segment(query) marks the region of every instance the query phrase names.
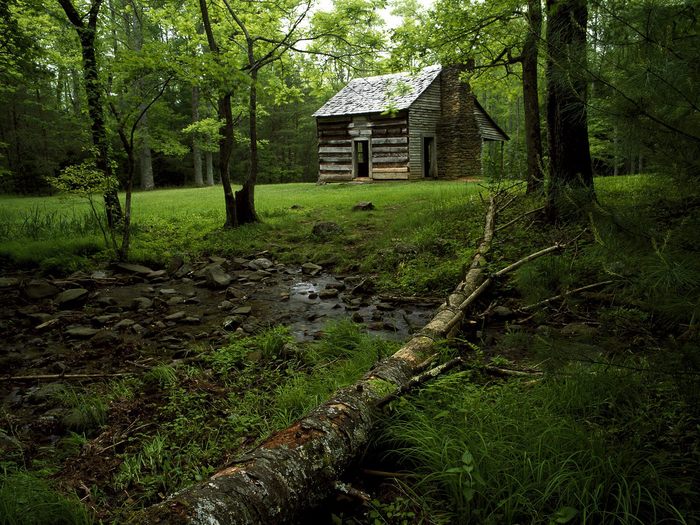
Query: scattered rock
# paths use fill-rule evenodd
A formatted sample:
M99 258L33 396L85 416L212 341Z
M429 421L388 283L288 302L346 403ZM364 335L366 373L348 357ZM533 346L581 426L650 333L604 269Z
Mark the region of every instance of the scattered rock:
M59 319L57 318L53 318L46 321L35 327L35 330L39 331L43 331L51 328L55 326L59 323Z
M117 343L121 340L118 334L110 330L103 329L97 332L90 342L92 345L99 346L105 346L112 345Z
M161 278L166 276L167 274L166 270L158 270L152 272L146 276L149 279L156 279Z
M352 314L351 319L352 321L357 323L361 323L364 322L364 318L363 317L359 312L356 311Z
M179 269L175 271L172 275L177 278L182 278L183 282L187 275L188 275L192 272L192 268L188 265L187 264L183 264Z
M138 311L148 309L153 306L153 301L149 298L141 296L133 299L131 305L131 309Z
M218 306L219 309L224 310L232 308L234 306L232 302L227 300L223 300Z
M93 272L92 272L90 276L91 279L96 280L100 280L105 279L109 277L109 275L106 271L102 270L97 270Z
M318 298L318 293L314 292L310 292L308 295L309 300L310 299L314 299Z
M97 334L98 330L93 328L79 326L81 327L77 327L69 328L65 331L65 334L71 337L79 338L83 338L85 339L90 338Z
M27 298L31 300L38 300L56 296L60 291L57 287L45 280L31 280L24 288L24 293Z
M118 304L116 300L112 297L108 296L104 296L98 295L94 300L97 304L104 307L111 306L115 306Z
M16 278L0 277L0 289L3 288L17 287L20 283L20 280Z
M176 321L182 319L186 317L186 313L183 311L179 311L164 317L164 320L169 321Z
M361 201L354 205L352 209L354 210L352 211L368 211L376 209L372 202L366 201Z
M113 328L117 330L121 330L129 328L135 325L136 323L135 321L131 319L125 318L116 323Z
M138 323L134 323L136 324L132 325L131 330L135 333L140 335L145 333L146 329L140 324Z
M351 289L351 294L356 295L365 294L369 294L373 292L374 288L374 284L368 279L363 279Z
M201 318L194 316L187 316L182 319L183 324L184 323L191 324L197 324L201 322Z
M178 293L177 290L176 290L172 288L164 288L159 290L159 293L163 295L174 295Z
M76 288L72 289L66 290L56 296L55 300L56 304L60 307L67 307L77 305L83 303L87 298L89 291L83 288Z
M230 275L225 272L219 264L211 264L204 268L204 275L209 285L218 288L222 288L226 287L230 284L232 279Z
M248 263L249 267L254 270L268 270L274 266L273 262L266 258L258 258Z
M234 315L249 315L252 311L252 307L248 306L244 306L237 308L231 313Z
M106 314L104 315L98 316L94 318L93 319L93 323L99 325L104 325L110 322L119 317L119 315L117 314Z
M508 317L513 315L513 310L507 307L503 306L495 306L491 311L492 315L496 317Z
M336 235L340 234L344 231L341 226L334 222L328 221L322 221L314 224L312 228L312 235L319 237L327 237Z
M329 299L337 297L339 295L339 291L336 289L331 288L327 288L319 292L318 297L321 299Z
M145 266L137 264L127 263L119 263L115 265L119 269L124 271L128 273L136 274L142 276L147 276L155 271Z
M314 276L321 272L323 268L320 266L313 263L307 262L302 265L302 272L309 275Z
M216 256L210 256L209 259L212 263L220 265L225 265L228 261L227 259L222 257Z
M28 400L33 403L40 403L49 400L54 399L66 390L66 385L59 382L52 382L40 386L29 394Z

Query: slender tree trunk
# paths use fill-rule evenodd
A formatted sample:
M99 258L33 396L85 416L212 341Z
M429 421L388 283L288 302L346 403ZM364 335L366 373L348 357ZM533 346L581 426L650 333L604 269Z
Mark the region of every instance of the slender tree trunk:
M217 107L219 120L223 123L221 129L221 138L219 142L219 170L224 193L226 215L225 228L232 228L238 226L236 199L232 190L228 171L228 167L234 142L233 133L233 121L231 105L231 93L227 92L219 96ZM210 51L218 58L220 51L213 34L206 0L199 0L200 9Z
M153 190L155 186L152 164L152 155L149 143L147 114L144 114L139 127L141 135L140 140L139 162L140 170L140 185L142 190Z
M192 139L193 166L194 168L194 182L195 186L200 187L204 185L202 173L202 160L201 153L196 134L193 134ZM194 123L198 122L200 118L199 113L199 86L192 86L192 122Z
M547 117L550 166L550 177L547 199L550 220L556 220L558 213L558 198L565 187L585 189L593 199L593 178L587 127L587 84L584 74L586 63L586 40L587 0L547 0L548 19L547 28Z
M77 32L81 45L84 85L87 99L88 111L91 122L91 133L93 145L96 150L96 167L108 177L113 177L110 159L104 117L95 47L97 19L102 0L92 0L87 25L82 19L70 0L58 0L69 20ZM104 199L108 225L112 228L122 221L123 215L116 189L108 192L104 195Z
M528 10L527 19L529 25L522 52L522 84L524 103L525 134L527 163L527 193L541 191L543 187L544 175L542 171L542 146L540 116L538 92L538 47L541 36L542 21L541 0L528 0Z
M206 182L207 186L214 186L215 182L214 181L213 156L212 152L208 151L205 151L206 178Z
M259 221L255 210L254 193L258 172L257 118L257 81L258 71L254 67L250 72L249 111L250 161L250 170L248 176L241 189L236 192L236 202L238 223L243 224L250 223ZM248 52L252 57L252 49Z

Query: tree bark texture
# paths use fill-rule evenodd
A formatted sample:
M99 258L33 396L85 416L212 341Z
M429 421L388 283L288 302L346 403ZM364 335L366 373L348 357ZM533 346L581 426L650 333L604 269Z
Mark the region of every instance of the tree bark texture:
M209 151L205 151L206 178L206 182L207 186L212 186L215 184L214 179L213 158L213 154Z
M107 139L95 47L98 14L103 0L92 0L86 24L70 0L58 0L70 22L77 32L81 46L84 85L91 124L91 134L93 145L96 150L96 168L109 177L113 175L109 156ZM112 228L122 221L122 212L116 189L105 193L104 199L108 225Z
M202 159L201 152L196 134L193 134L192 141L193 166L194 170L194 182L195 186L200 187L204 185L202 170ZM199 86L192 86L192 120L193 124L199 121Z
M361 380L336 392L331 399L288 428L278 433L228 467L216 473L207 481L182 490L163 502L144 510L135 517L134 523L162 524L167 523L207 524L275 524L291 522L305 510L318 504L331 494L335 483L346 469L364 450L379 414L379 407L387 396L401 391L435 353L435 342L446 339L457 326L453 319L464 316L459 306L465 304L485 280L485 257L490 248L494 230L496 203L492 197L487 214L483 238L477 249L464 279L441 306L427 325L392 356L382 361Z
M148 125L147 116L145 113L139 126L141 134L139 156L140 178L140 185L141 189L146 191L153 190L155 187L152 163L152 155L148 135Z
M589 188L592 196L593 178L587 127L587 81L584 73L586 66L586 44L587 0L547 0L547 118L550 165L550 177L548 191L548 205L550 217L556 218L556 200L564 187Z
M542 147L538 83L538 48L541 37L542 21L541 0L528 0L528 31L523 45L522 56L522 80L524 104L525 135L527 162L527 194L542 190L544 179L542 168Z
M250 159L250 166L248 176L241 189L236 192L237 220L239 224L244 224L257 222L258 218L255 210L254 191L257 180L258 170L257 117L257 85L258 69L252 68L250 72L249 101L249 129L250 145L249 149ZM254 62L252 45L249 42L249 61Z

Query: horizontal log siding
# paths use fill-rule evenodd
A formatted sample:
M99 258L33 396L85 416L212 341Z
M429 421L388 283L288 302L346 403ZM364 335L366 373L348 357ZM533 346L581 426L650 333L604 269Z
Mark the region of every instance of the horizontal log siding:
M319 182L331 182L352 180L352 140L348 126L352 123L351 118L317 118L317 125L318 150L319 158Z
M371 178L379 180L406 179L408 175L408 121L406 113L402 112L395 116L375 116L372 120L372 169Z
M436 126L440 116L440 102L441 98L440 87L440 82L435 81L431 84L418 98L409 109L409 134L410 178L423 178L423 163L422 136L425 134L436 134ZM435 160L439 163L439 158Z

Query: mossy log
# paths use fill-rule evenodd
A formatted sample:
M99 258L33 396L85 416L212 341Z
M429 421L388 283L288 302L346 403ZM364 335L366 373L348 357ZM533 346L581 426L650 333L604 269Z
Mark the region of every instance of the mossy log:
M190 524L274 524L291 522L306 510L320 503L333 492L335 483L346 469L364 451L384 398L402 390L433 356L435 342L449 337L458 325L454 318L463 318L462 307L486 279L484 273L485 257L490 248L494 232L496 200L492 197L487 211L483 238L474 255L464 279L436 312L428 324L393 355L382 361L358 382L335 393L331 399L294 424L271 437L255 449L213 475L209 480L184 489L164 501L137 514L131 522L147 524L175 523Z

